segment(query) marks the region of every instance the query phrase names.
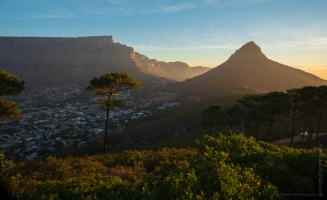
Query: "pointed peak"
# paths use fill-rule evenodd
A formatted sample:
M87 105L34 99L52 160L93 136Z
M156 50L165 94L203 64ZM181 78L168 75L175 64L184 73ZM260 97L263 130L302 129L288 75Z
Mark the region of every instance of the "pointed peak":
M261 53L261 50L259 46L257 45L252 41L249 42L243 45L240 49L241 50L245 50L256 51L260 51Z
M230 58L236 58L245 57L254 56L267 57L261 52L261 48L252 41L249 42L245 44L233 54L232 54Z
M241 52L247 52L249 53L252 52L250 53L255 52L260 52L261 54L261 50L259 46L255 44L252 40L251 42L249 42L244 45L238 50L234 53Z

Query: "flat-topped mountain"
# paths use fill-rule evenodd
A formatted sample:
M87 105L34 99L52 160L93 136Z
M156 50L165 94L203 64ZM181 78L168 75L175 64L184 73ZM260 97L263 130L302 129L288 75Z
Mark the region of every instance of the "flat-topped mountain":
M87 84L95 76L99 76L105 73L126 71L144 84L175 80L180 81L196 76L209 70L211 68L193 68L184 63L182 67L178 61L177 64L171 63L159 62L160 64L155 64L145 56L136 53L132 48L119 43L115 43L112 36L95 36L93 37L63 38L37 37L0 37L0 68L18 76L28 84L41 84L70 83ZM167 65L172 67L165 67Z
M262 53L260 47L253 42L249 42L232 54L228 60L215 68L203 74L180 83L175 84L174 89L179 92L194 96L213 96L223 92L255 93L264 93L274 91L285 91L292 88L298 88L310 85L314 86L327 85L327 81L309 73L279 63L269 59Z

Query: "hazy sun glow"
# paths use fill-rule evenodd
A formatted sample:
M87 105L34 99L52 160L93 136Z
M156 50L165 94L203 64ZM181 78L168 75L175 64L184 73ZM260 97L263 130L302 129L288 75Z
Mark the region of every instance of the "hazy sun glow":
M294 67L297 68L302 69L304 71L308 72L317 76L323 79L327 80L327 66L314 66L310 67Z

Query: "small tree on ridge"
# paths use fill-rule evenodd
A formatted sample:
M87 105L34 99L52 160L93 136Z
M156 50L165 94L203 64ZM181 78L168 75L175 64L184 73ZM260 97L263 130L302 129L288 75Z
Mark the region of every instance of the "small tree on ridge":
M116 95L120 92L126 90L132 89L139 88L142 86L140 82L139 81L135 81L133 77L129 74L125 72L118 73L116 72L111 72L113 73L108 73L101 76L99 78L95 77L90 81L90 85L86 88L89 92L95 92L96 96L101 96L102 98L100 99L106 110L105 134L104 141L103 154L107 154L107 147L108 129L109 117L110 107L120 105L122 104L122 102L118 100L112 100L111 98Z

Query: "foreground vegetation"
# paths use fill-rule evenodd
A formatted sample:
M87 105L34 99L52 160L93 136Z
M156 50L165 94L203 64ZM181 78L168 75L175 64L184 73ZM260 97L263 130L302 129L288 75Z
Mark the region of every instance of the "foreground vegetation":
M50 157L43 161L32 160L24 163L14 163L1 157L1 180L13 196L18 199L228 199L280 199L288 199L291 194L310 194L318 197L326 184L327 176L326 172L327 162L327 153L321 148L314 148L310 150L297 149L288 147L281 148L271 144L236 135L228 137L219 134L217 138L206 136L202 142L197 141L197 147L185 149L167 148L156 151L147 150L139 151L125 151L120 154L112 154L93 156L88 156L81 158L69 156L63 159L58 159ZM308 195L302 198L307 199Z

